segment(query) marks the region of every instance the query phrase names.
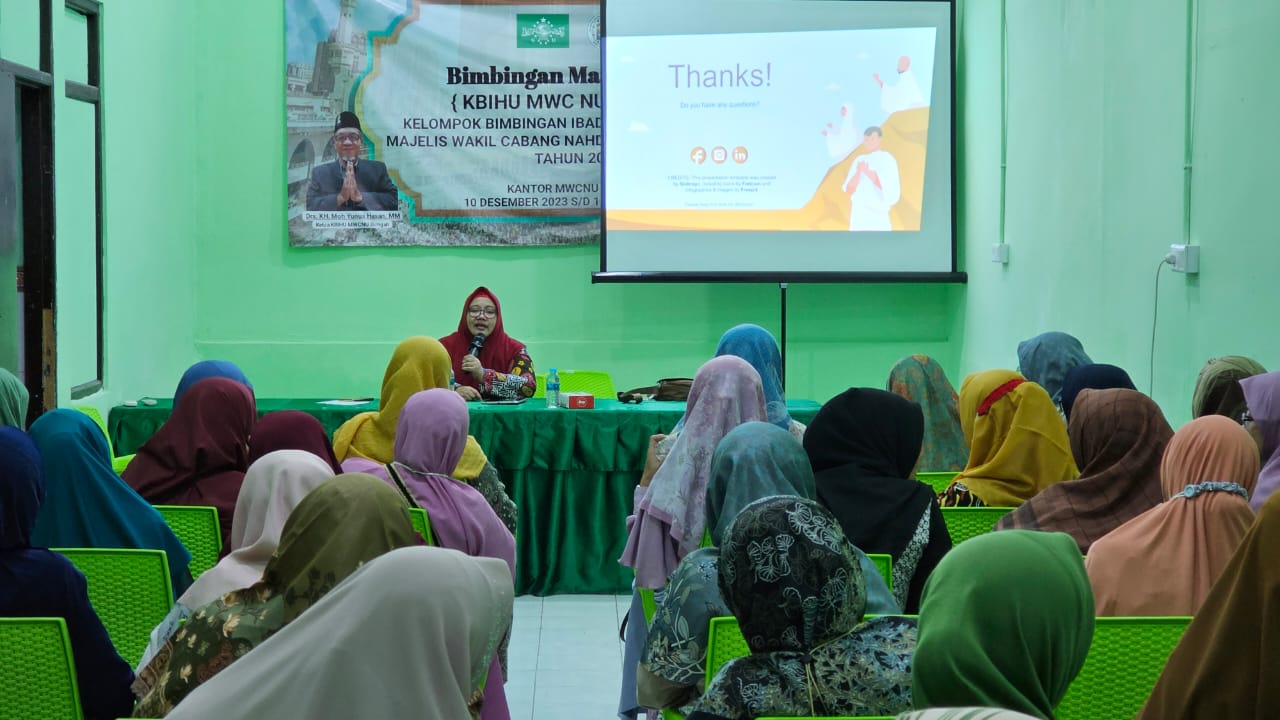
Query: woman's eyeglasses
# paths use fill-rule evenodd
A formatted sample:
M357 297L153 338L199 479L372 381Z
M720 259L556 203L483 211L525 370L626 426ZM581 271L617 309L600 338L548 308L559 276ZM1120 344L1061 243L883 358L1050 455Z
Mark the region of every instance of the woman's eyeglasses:
M472 307L468 309L468 314L474 317L483 317L494 318L497 314L496 308L490 308Z
M1240 415L1239 420L1239 424L1244 425L1253 423L1254 419L1251 414L1247 409Z

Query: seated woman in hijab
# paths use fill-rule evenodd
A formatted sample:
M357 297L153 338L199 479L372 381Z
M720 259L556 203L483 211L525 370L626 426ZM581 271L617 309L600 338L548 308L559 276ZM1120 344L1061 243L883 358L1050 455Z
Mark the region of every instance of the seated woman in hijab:
M728 662L708 684L706 691L694 704L688 720L747 720L764 717L892 715L908 709L911 702L911 657L916 645L916 620L900 616L884 616L863 623L866 599L864 574L850 542L844 537L835 519L815 502L792 496L761 499L745 507L728 527L720 555L718 581L724 599L736 617L752 654Z
M1273 497L1262 506L1256 519L1169 658L1138 720L1189 720L1207 718L1270 720L1280 706L1280 627L1274 620L1280 616L1280 565L1275 561L1280 552L1280 498Z
M702 544L706 528L706 490L712 471L712 458L717 445L731 430L744 423L768 418L759 374L746 361L735 356L721 356L708 361L698 370L691 388L685 415L687 422L664 462L657 460L657 448L663 436L651 437L645 469L634 495L634 513L626 519L628 536L620 563L636 571L636 588L661 589L682 559ZM634 717L641 707L636 702L635 674L646 637L647 625L639 592L634 592L627 619L619 715Z
M165 423L140 449L122 476L127 484L152 504L212 506L217 509L224 544L222 554L229 552L234 508L247 465L249 435L256 418L255 400L251 390L241 383L224 378L209 378L196 383L188 390Z
M824 405L812 422L803 444L816 475L817 493L821 503L836 517L851 543L867 552L892 555L894 596L899 606L911 615L918 612L920 595L927 577L952 544L931 486L910 478L921 450L924 422L920 406L889 392L866 388L851 388Z
M793 419L789 414L783 389L782 369L780 352L776 341L772 334L761 326L753 324L741 324L732 328L722 336L715 352L716 357L732 355L746 360L760 375L766 404L768 422L790 432L797 441L802 440L805 430L805 425ZM676 431L683 425L683 417Z
M346 720L350 718L390 718L414 716L439 720L464 720L478 717L485 677L499 637L511 626L514 587L501 560L469 557L451 549L418 547L394 550L363 565L301 617L251 653L194 691L168 717L174 720L259 720L265 718L307 718L313 720Z
M1052 402L1058 406L1061 401L1061 393L1065 377L1073 368L1093 362L1085 352L1079 340L1068 334L1060 332L1046 332L1019 343L1017 351L1020 373L1029 381L1040 385L1049 395Z
M181 378L175 390L173 398L173 406L176 407L183 396L199 381L211 378L223 378L235 381L243 385L253 392L253 385L237 365L231 362L219 360L204 360L194 364L187 369Z
M966 376L960 392L960 408L962 428L971 453L966 468L938 498L941 507L985 506L998 507L1017 507L1054 483L1076 478L1078 474L1065 427L1046 391L1014 371L991 370Z
M133 675L127 663L116 653L106 632L90 603L85 578L65 557L34 545L31 538L44 497L40 454L28 436L17 427L0 426L0 617L57 617L65 620L73 653L81 708L87 720L107 720L127 716L132 708L133 698L129 690ZM22 716L21 710L14 710L14 717Z
M927 355L913 355L898 361L889 375L886 390L919 405L924 415L924 439L916 470L923 472L958 472L964 468L969 454L960 423L957 393L937 361Z
M1056 707L1083 666L1092 641L1094 625L1094 600L1080 554L1070 536L1059 533L1009 531L982 535L960 544L942 560L926 585L919 620L919 638L912 666L912 703L916 709L980 706L1019 712L1043 720L1052 720ZM923 713L920 718L948 717Z
M269 560L261 580L200 607L141 672L132 688L141 699L135 711L135 717L163 717L195 688L293 621L336 585L363 564L395 548L412 546L417 542L403 497L381 480L361 473L335 476L307 495L294 509L283 527L279 547Z
M673 708L687 705L703 691L709 623L712 617L732 615L718 588L719 545L723 544L728 526L745 506L764 497L785 496L816 499L814 476L804 452L789 433L769 423L749 422L734 428L717 446L712 462L712 476L707 488L706 525L714 545L695 550L682 560L673 573L652 620L637 680L639 704L652 708ZM872 561L856 546L854 550L865 575L868 612L875 614L896 614L902 611Z
M469 416L465 401L456 393L446 389L438 388L413 394L404 405L398 421L393 462L369 471L398 489L411 507L418 507L426 511L435 545L464 552L471 556L496 558L506 563L514 582L516 551L514 538L477 490L447 475L462 456L468 436ZM487 720L510 717L503 684L507 641L504 637L485 687L485 702L481 717Z
M1136 386L1126 371L1114 365L1104 364L1090 364L1077 367L1068 372L1063 382L1063 389L1059 405L1065 418L1070 421L1073 404L1081 391L1088 389L1118 389L1137 390Z
M1247 403L1248 415L1243 417L1245 429L1253 436L1261 451L1262 466L1256 487L1250 500L1250 505L1256 512L1280 487L1280 371L1242 379L1241 384Z
M423 390L449 387L449 354L438 340L424 336L415 336L405 340L398 345L386 369L382 383L379 410L359 414L347 421L335 432L333 446L337 458L347 472L371 472L394 460L394 446L399 415L407 400L414 394ZM463 455L451 476L475 487L484 497L512 533L516 531L517 507L507 494L500 476L474 438L469 436Z
M332 468L317 456L300 450L281 450L267 455L250 465L237 500L231 538L231 553L199 577L194 584L182 594L169 613L151 634L151 641L139 665L144 668L184 622L192 616L193 610L214 601L231 591L252 585L261 579L271 555L276 551L284 525L294 508L312 491L334 476Z
M1020 529L1065 532L1075 539L1082 553L1088 553L1093 543L1124 523L1161 503L1160 463L1173 432L1158 405L1148 397L1134 390L1111 389L1107 390L1084 390L1073 398L1075 409L1069 422L1068 433L1073 456L1082 473L1078 479L1053 484L997 522L996 529Z
M250 466L266 455L281 450L298 450L307 452L318 457L328 464L336 475L343 471L337 459L327 433L318 419L307 413L295 410L286 410L269 413L260 418L254 426L250 436L248 461Z
M8 369L0 368L0 426L16 427L23 430L26 426L26 419L29 407L29 393L25 386Z
M1267 373L1266 369L1253 359L1242 356L1227 356L1209 360L1199 373L1192 400L1192 417L1197 418L1209 415L1221 415L1239 422L1243 413L1247 408L1240 382L1246 378Z
M37 546L65 548L122 548L163 550L166 554L174 593L180 595L190 587L193 579L189 570L190 554L156 510L133 490L114 472L106 439L96 422L82 412L68 409L54 409L32 423L30 434L43 459L45 500L36 521L32 539Z
M533 363L524 344L506 334L500 305L495 295L485 287L478 287L465 301L457 331L440 339L452 361L453 380L460 395L468 401L484 399L505 400L517 400L532 397L537 389Z
M1247 501L1257 479L1259 464L1257 446L1244 429L1225 417L1213 415L1194 420L1177 431L1167 446L1161 464L1161 485L1165 501L1112 531L1092 545L1086 561L1100 616L1194 616L1255 519Z

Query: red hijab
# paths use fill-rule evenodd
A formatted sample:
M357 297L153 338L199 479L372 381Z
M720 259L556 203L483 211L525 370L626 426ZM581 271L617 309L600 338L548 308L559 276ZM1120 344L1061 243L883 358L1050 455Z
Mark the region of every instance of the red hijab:
M502 312L499 300L486 287L478 287L465 301L457 331L439 340L451 357L455 383L479 389L478 384L472 376L462 371L461 366L462 359L471 347L472 337L467 322L468 309L477 297L486 297L494 303L497 312L493 329L487 336L479 356L479 360L484 368L506 373L512 369L517 355L525 350L525 344L507 335L504 329Z
M231 535L232 516L248 462L248 441L257 415L253 392L241 383L224 378L209 378L198 382L190 388L164 424L140 449L123 474L123 479L149 503L216 507L218 511L225 551Z
M329 465L337 475L343 472L329 439L329 435L320 421L306 412L295 410L270 412L258 420L252 431L247 462L249 466L265 455L280 450L300 450L314 454Z

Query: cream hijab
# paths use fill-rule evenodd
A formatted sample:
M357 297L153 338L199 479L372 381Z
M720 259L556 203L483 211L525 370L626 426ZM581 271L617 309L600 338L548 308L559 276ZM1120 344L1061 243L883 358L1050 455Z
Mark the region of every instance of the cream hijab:
M194 609L217 599L228 592L253 585L261 579L267 563L277 547L283 527L294 507L315 488L334 476L334 472L327 462L311 453L298 450L282 450L266 454L249 467L237 498L230 540L231 553L202 575L177 601L186 607Z
M1091 546L1085 563L1095 592L1097 616L1193 616L1240 544L1255 518L1246 498L1224 487L1234 483L1247 494L1254 490L1260 463L1257 445L1243 428L1224 416L1210 415L1192 421L1176 432L1166 448L1161 465L1161 486L1165 501L1113 530Z
M473 557L445 548L413 547L391 551L365 564L289 625L192 692L167 717L177 720L223 720L295 717L316 720L348 720L355 718L427 717L436 720L470 720L477 717L481 686L499 641L511 626L513 587L507 564L498 559Z

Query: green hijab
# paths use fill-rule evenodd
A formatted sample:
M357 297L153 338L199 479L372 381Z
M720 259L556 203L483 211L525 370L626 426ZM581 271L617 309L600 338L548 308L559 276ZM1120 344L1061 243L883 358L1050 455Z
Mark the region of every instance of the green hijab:
M310 492L292 511L283 528L278 548L266 566L262 580L246 589L237 590L195 610L190 620L181 628L139 675L133 689L142 697L136 711L142 717L162 717L202 683L287 625L363 564L391 550L417 544L404 498L385 481L367 474L337 475Z
M1094 624L1093 594L1077 544L1068 534L1010 530L980 536L958 545L944 557L928 579L922 595L918 642L912 666L912 698L915 709L977 705L1008 709L1051 720L1053 711L1082 667L1092 639Z
M1220 358L1211 359L1200 371L1194 391L1192 403L1193 419L1213 414L1222 415L1238 422L1242 413L1247 407L1240 381L1251 376L1264 374L1268 371L1260 364L1250 358L1242 356L1227 356Z
M25 430L25 424L29 403L29 394L26 388L15 375L6 369L0 368L0 426L10 426Z

